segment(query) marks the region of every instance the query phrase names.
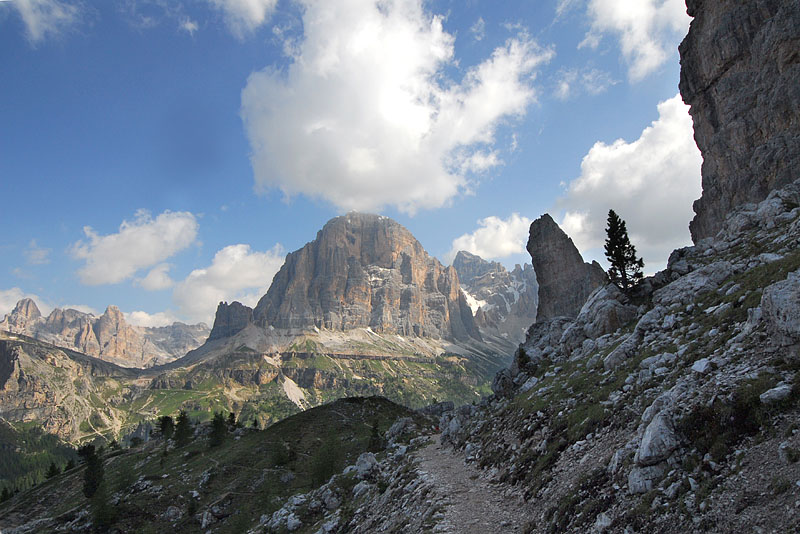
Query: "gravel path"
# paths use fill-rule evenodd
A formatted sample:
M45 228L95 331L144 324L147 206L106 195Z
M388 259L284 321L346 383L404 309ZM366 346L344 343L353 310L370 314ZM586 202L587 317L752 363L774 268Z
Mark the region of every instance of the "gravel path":
M448 449L442 449L439 444L439 436L434 436L433 442L417 453L419 461L418 471L423 479L431 483L436 494L436 499L444 504L443 518L437 525L433 532L453 534L523 533L523 522L522 504L517 498L506 497L500 487L489 483L478 476L479 471L472 466L464 463L463 458Z

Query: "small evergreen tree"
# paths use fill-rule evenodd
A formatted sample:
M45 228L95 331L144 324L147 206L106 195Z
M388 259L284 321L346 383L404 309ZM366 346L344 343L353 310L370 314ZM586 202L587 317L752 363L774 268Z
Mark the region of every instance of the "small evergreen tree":
M254 418L252 422L252 428L255 429L259 429L259 423L257 418Z
M75 463L73 459L71 458L70 458L64 468L64 472L66 472L74 468L75 467Z
M606 229L607 237L604 248L606 257L610 265L608 272L609 279L623 291L627 291L637 284L642 278L643 260L636 257L636 250L629 240L625 222L613 210L609 210Z
M173 419L169 415L165 415L158 418L159 430L165 440L170 439L174 433L175 427Z
M193 431L188 414L183 410L181 410L176 423L174 432L174 436L177 446L180 447L187 445L191 440Z
M215 447L221 445L224 441L228 430L225 418L222 412L215 412L211 425L211 431L209 435L209 447Z
M86 467L84 474L83 494L90 499L97 491L103 481L104 471L102 460L95 449L94 445L89 444L79 448L78 453L84 460Z
M228 425L232 428L230 429L234 429L238 426L237 425L236 417L234 412L230 412L228 418Z
M61 472L59 468L55 465L54 461L51 461L51 463L46 474L46 478L48 479L52 478L56 476Z

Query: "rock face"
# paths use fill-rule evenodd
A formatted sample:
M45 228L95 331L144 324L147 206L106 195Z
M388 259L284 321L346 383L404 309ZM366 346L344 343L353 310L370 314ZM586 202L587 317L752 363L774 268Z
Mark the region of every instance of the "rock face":
M457 340L480 339L480 334L473 321L472 313L461 290L457 273L453 267L444 267L434 258L430 257L409 231L391 219L375 215L352 213L330 220L310 243L289 255L265 296L261 298L253 313L255 324L263 328L302 329L314 327L345 331L353 328L368 327L377 332Z
M247 306L235 301L229 305L225 302L220 302L217 309L213 327L208 337L209 341L232 336L239 332L247 326L253 323L253 310Z
M22 334L127 367L145 367L175 360L203 343L208 334L208 328L205 324L189 325L178 323L165 327L138 327L129 325L120 310L115 306L111 306L99 317L72 309L55 309L45 319L31 298L19 301L13 311L0 322L0 330Z
M459 251L453 262L453 266L457 271L463 292L474 315L475 322L481 331L484 338L488 336L508 340L511 351L524 340L526 329L535 321L538 296L538 288L533 268L529 263L524 266L516 265L513 271L509 272L500 263L487 261L478 256L465 251Z
M548 214L544 214L531 224L527 249L531 256L538 283L538 309L536 320L540 321L559 316L576 317L589 296L594 290L605 283L606 276L602 268L597 262L585 263L571 239L560 228Z
M800 177L800 83L800 4L795 0L687 0L688 14L693 17L689 32L680 47L681 67L680 90L694 120L695 139L704 159L702 170L703 195L694 205L696 216L690 225L693 241L716 235L732 208L744 203L761 201L772 191Z

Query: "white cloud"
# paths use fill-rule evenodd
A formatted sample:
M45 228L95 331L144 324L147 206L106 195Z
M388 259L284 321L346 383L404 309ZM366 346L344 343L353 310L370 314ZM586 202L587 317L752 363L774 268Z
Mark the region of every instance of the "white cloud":
M265 294L274 276L283 264L285 258L283 248L278 244L266 252L251 251L250 245L238 244L225 247L216 253L210 266L192 271L185 280L178 283L173 293L173 299L181 314L193 322L202 321L212 325L216 308L219 302L237 300L249 306L254 306L260 297Z
M169 275L169 272L171 265L167 263L163 263L157 265L151 269L145 277L136 281L137 284L147 290L153 291L166 289L173 286L174 282Z
M580 0L558 0L556 11L556 17L559 18L563 16L566 13L572 10Z
M277 0L207 0L210 4L223 11L225 15L227 23L233 32L241 37L245 34L252 31L266 22L277 4Z
M61 0L13 0L8 4L16 9L24 22L28 39L33 45L38 44L48 37L54 37L79 21L79 10L77 5Z
M469 190L470 172L480 172L502 163L495 145L495 131L504 120L522 116L537 94L531 83L536 67L552 58L553 50L541 48L525 34L510 39L486 60L467 71L459 84L445 78L444 69L458 65L454 56L454 37L443 30L441 17L425 13L420 0L325 2L302 0L304 37L286 47L292 55L292 64L284 71L268 68L252 74L242 93L242 114L252 152L251 159L258 191L278 188L287 196L302 194L323 198L341 209L377 210L390 204L407 213L443 206L459 193Z
M639 81L660 66L677 52L677 45L688 30L690 19L686 13L685 0L589 0L588 13L591 20L591 29L580 46L597 47L604 34L613 34L618 38L622 54L629 67L629 76L632 81Z
M570 183L566 195L559 200L559 206L566 211L561 225L582 252L602 247L605 239L606 218L609 209L613 209L626 221L631 241L645 261L648 273L664 267L669 253L675 248L691 244L687 225L693 216L692 203L701 193L700 169L702 158L693 139L692 121L679 95L658 104L659 118L643 131L639 139L629 143L621 139L609 144L597 142L583 159L581 166L581 176Z
M133 312L124 313L125 321L134 326L147 327L158 327L169 326L178 320L176 318L171 312L159 312L152 314L142 311L131 311Z
M484 19L480 16L470 29L471 34L472 32L473 38L477 41L481 41L485 36L485 27L486 27Z
M197 31L199 27L197 22L187 17L181 19L179 23L179 27L181 30L186 32L193 36L196 31Z
M49 255L51 251L51 249L39 247L36 240L32 239L29 244L24 253L28 264L35 265L41 265L50 263Z
M37 295L30 293L24 291L18 287L14 287L6 290L0 290L0 320L13 310L17 302L25 298L29 298L33 300L43 315L47 315L54 307Z
M463 250L477 255L485 259L498 259L525 252L531 220L516 213L512 213L507 219L491 216L477 221L479 228L471 233L465 234L453 240L451 249L447 256L447 261L451 263L458 251Z
M581 69L561 69L557 74L556 88L554 92L556 97L561 100L567 100L576 96L582 92L592 95L596 95L605 91L611 86L617 83L608 72L597 69L591 68L585 68Z
M188 212L164 212L153 219L146 210L138 210L133 221L122 221L118 233L101 236L88 226L83 229L88 241L77 241L71 248L72 256L86 262L77 272L82 283L88 285L112 284L120 282L131 277L139 270L148 268L161 262L194 243L197 235L198 225L194 215Z

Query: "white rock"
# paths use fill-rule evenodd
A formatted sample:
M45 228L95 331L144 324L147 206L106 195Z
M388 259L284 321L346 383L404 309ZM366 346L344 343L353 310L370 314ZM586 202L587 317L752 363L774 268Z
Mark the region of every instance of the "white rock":
M636 455L635 460L640 466L648 466L656 464L668 458L673 451L678 448L679 444L671 419L667 413L662 412L655 416L646 429L642 438L642 442Z
M702 374L706 374L712 370L712 366L711 361L707 358L703 358L696 361L692 366L692 370L697 373Z
M763 393L759 396L760 400L763 404L767 404L779 402L787 398L792 393L792 386L787 384L781 384Z

